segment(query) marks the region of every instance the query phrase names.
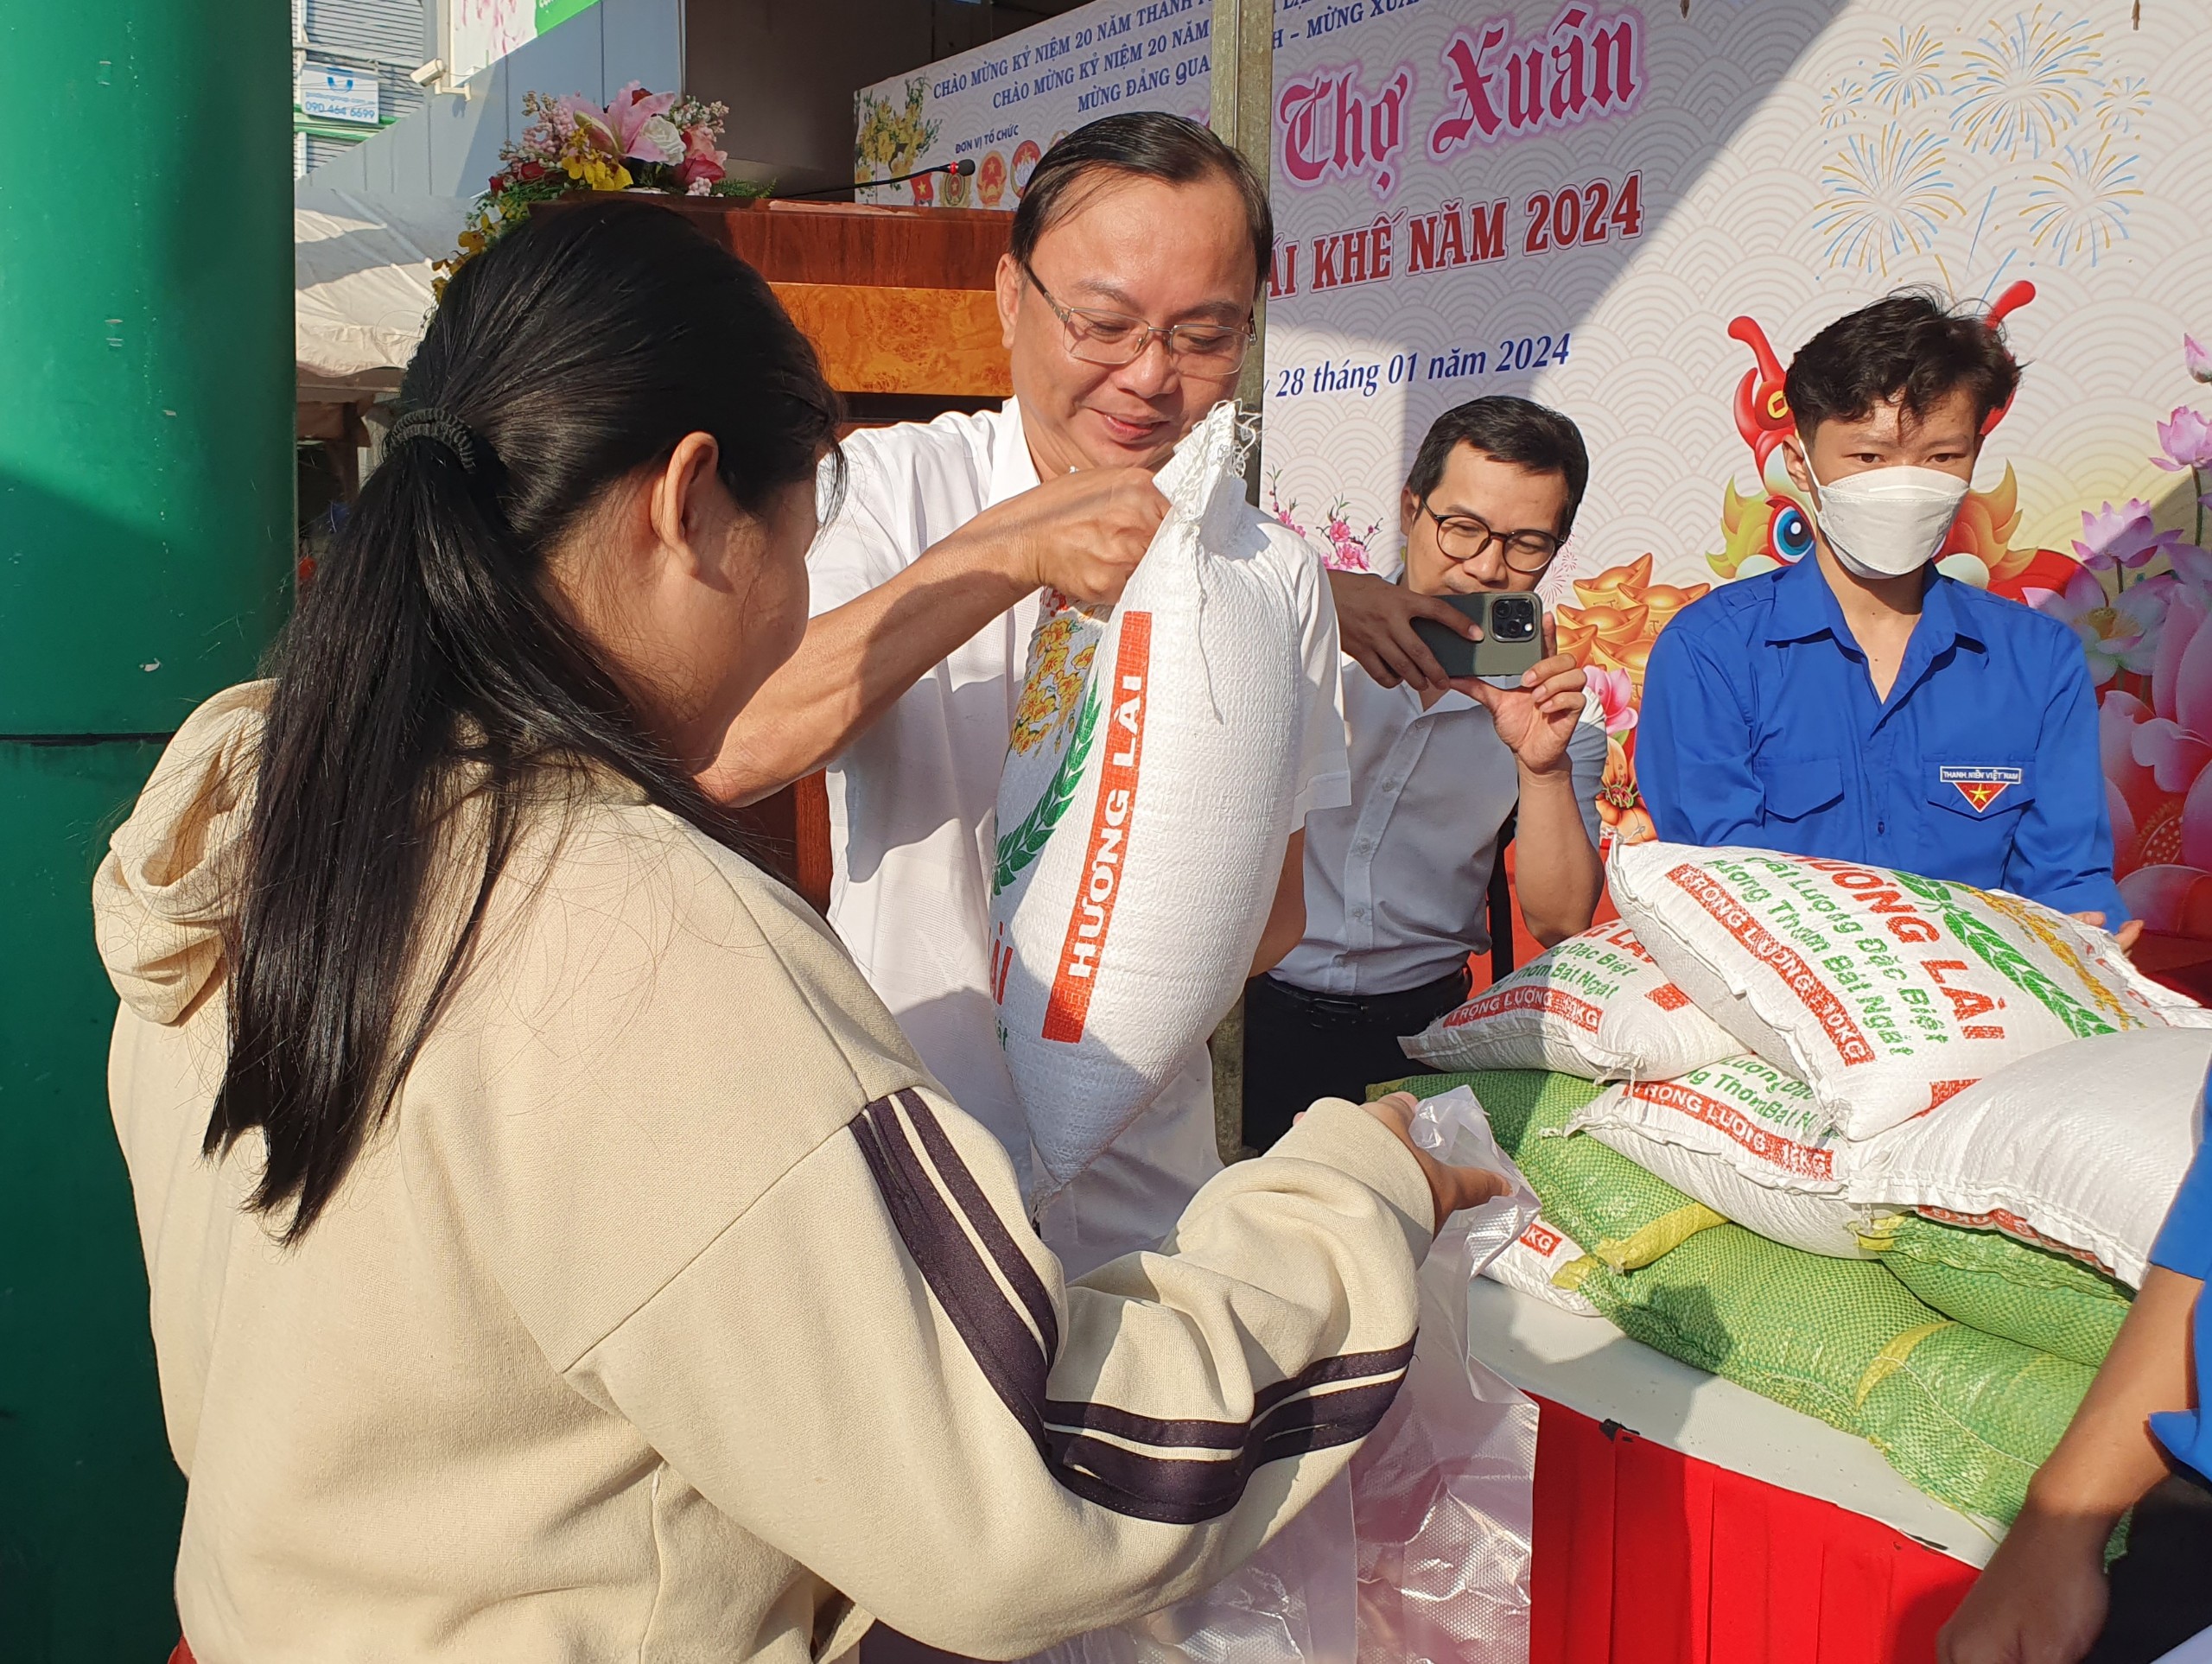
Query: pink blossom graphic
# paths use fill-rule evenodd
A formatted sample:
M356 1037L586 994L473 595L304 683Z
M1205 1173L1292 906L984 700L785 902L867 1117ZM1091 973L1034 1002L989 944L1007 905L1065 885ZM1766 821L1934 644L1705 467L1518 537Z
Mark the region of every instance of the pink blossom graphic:
M2212 467L2212 426L2201 413L2186 406L2176 409L2168 421L2157 424L2158 437L2165 455L2152 459L2156 465L2171 473Z
M1324 532L1329 548L1325 562L1332 570L1371 571L1368 545L1380 526L1380 522L1370 523L1363 531L1355 532L1344 517L1346 500L1340 499L1329 508Z
M1267 489L1267 510L1274 519L1301 537L1319 543L1325 566L1329 569L1361 572L1372 570L1369 548L1382 523L1371 523L1363 530L1356 530L1345 517L1347 499L1339 498L1328 507L1318 539L1300 520L1296 499L1281 501L1277 488L1277 472L1270 469Z
M2037 608L2068 623L2082 640L2094 685L2103 689L2122 670L2145 675L2152 667L2164 604L2158 582L2139 583L2113 599L2093 571L2083 567L2075 568L2062 591L2047 594Z
M2212 355L2192 337L2185 335L2183 343L2184 360L2190 374L2199 382L2212 383Z
M1637 727L1638 714L1635 707L1636 691L1633 678L1625 669L1597 667L1586 670L1586 687L1602 708L1606 734L1617 738Z
M2098 511L2082 511L2083 536L2073 543L2075 552L2089 568L2101 570L2117 567L2140 568L2181 541L2178 531L2159 531L2152 523L2151 504L2139 499L2131 499L2117 511L2108 500Z

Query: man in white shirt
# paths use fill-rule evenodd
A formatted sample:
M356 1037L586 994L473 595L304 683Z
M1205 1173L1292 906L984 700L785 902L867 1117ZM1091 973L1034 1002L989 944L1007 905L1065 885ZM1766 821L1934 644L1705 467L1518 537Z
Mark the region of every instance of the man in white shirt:
M1246 1007L1246 1141L1265 1150L1316 1096L1363 1096L1364 1085L1410 1072L1397 1043L1465 997L1470 954L1488 949L1485 903L1503 827L1517 813L1516 891L1529 931L1548 945L1588 927L1603 887L1594 802L1605 761L1606 735L1585 697L1583 672L1556 645L1549 616L1544 619L1545 659L1507 689L1471 678L1427 686L1413 668L1380 678L1348 654L1342 669L1353 780L1349 806L1314 812L1306 824L1304 937L1273 970L1249 983ZM1446 411L1426 435L1401 497L1406 566L1399 584L1416 596L1534 590L1569 531L1588 479L1588 459L1578 430L1565 416L1520 398L1492 396ZM1332 586L1384 586L1383 578L1334 573ZM1370 615L1383 616L1390 600L1361 596Z
M825 491L824 526L809 560L814 617L801 651L755 700L723 759L718 790L742 802L827 763L836 866L830 919L929 1068L960 1104L999 1135L1028 1180L1028 1127L1001 1054L987 969L996 792L1043 586L1089 603L1115 600L1166 510L1150 476L1214 403L1234 394L1274 237L1265 190L1243 160L1201 125L1160 113L1131 113L1090 124L1057 143L1033 173L998 273L998 302L1015 396L1001 411L861 432L847 441L843 494ZM1074 1275L1160 1237L1219 1164L1214 1141L1210 1061L1197 1046L1150 1109L1044 1211L1039 1229ZM1307 700L1300 769L1281 785L1296 814L1345 803L1348 789L1334 618L1317 556L1302 612ZM1302 833L1293 833L1255 972L1273 963L1301 931ZM1294 536L1254 513L1273 538Z

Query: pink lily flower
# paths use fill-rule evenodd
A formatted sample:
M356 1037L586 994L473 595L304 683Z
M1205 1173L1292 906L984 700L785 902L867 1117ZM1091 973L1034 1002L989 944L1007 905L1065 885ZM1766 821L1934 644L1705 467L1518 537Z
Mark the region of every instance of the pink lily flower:
M2183 346L2185 365L2190 375L2199 382L2212 383L2212 354L2192 338L2185 335Z
M677 93L646 94L641 82L632 81L618 92L605 112L623 156L672 165L683 160L685 147L677 128L665 117L677 101Z

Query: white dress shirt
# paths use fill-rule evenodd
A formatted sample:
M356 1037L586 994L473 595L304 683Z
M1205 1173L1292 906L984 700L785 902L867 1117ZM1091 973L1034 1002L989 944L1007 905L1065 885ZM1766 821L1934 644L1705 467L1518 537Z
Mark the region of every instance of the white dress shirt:
M930 670L831 765L827 778L835 861L830 920L924 1061L955 1101L1001 1139L1027 1185L1028 1131L996 1038L996 1009L988 993L988 941L997 790L1039 608L1033 595L987 626ZM979 513L1039 484L1015 403L1001 410L859 431L843 443L849 473L844 495L810 552L810 611L818 615L878 587ZM1089 1221L1079 1232L1085 1245L1155 1241L1179 1216L1184 1202L1215 1170L1210 1064L1199 1045L1159 1099L1116 1148L1134 1158L1149 1146L1158 1158L1134 1176L1101 1158L1091 1195L1119 1194L1110 1224ZM1313 556L1304 645L1309 695L1294 822L1314 808L1348 801L1349 780L1334 615L1319 556ZM1053 1245L1081 1275L1073 1224ZM1268 520L1271 537L1296 536Z
M1307 820L1305 859L1306 936L1272 974L1293 986L1339 996L1403 993L1440 979L1490 946L1485 904L1500 829L1516 803L1519 788L1516 759L1494 729L1489 712L1466 694L1447 692L1426 711L1412 687L1382 688L1348 657L1341 665L1353 778L1350 805L1315 812ZM1567 746L1574 787L1593 845L1599 834L1595 800L1606 759L1606 736L1596 702L1588 701Z

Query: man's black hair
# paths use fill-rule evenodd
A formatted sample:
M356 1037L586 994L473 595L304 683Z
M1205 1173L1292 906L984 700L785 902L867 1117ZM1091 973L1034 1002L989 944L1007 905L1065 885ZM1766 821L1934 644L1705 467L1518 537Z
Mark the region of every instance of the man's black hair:
M1973 397L1977 432L2011 400L2018 384L2019 367L2005 343L2001 327L1990 325L1980 314L1953 311L1931 290L1904 289L1828 325L1800 348L1786 372L1785 395L1801 434L1808 438L1822 421L1862 419L1878 405L1896 400L1905 416L1915 422L1962 388Z
M1562 474L1568 492L1556 533L1562 543L1570 531L1588 481L1589 466L1586 447L1575 422L1558 411L1516 396L1496 395L1478 398L1446 411L1433 422L1414 457L1406 486L1425 502L1440 483L1451 453L1459 444L1533 473Z
M1213 176L1230 183L1242 197L1255 259L1255 285L1265 281L1272 259L1274 232L1268 191L1245 158L1202 124L1182 117L1155 111L1133 111L1109 116L1074 130L1052 145L1037 162L1014 215L1009 250L1015 259L1027 265L1040 237L1078 206L1087 194L1076 189L1086 175L1116 173L1186 186Z

